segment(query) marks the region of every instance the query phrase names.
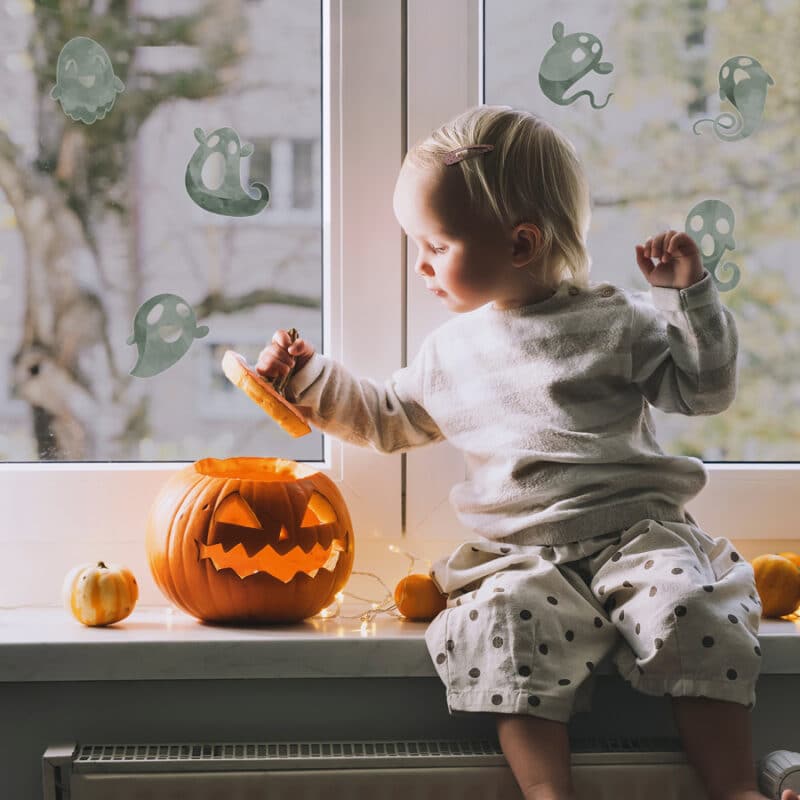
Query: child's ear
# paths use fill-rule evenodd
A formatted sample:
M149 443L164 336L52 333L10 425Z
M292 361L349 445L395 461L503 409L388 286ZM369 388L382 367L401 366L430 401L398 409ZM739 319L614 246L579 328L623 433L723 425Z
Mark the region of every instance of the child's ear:
M531 223L523 223L514 228L512 248L512 258L514 266L519 266L523 267L531 263L537 257L542 238L541 230L535 225Z

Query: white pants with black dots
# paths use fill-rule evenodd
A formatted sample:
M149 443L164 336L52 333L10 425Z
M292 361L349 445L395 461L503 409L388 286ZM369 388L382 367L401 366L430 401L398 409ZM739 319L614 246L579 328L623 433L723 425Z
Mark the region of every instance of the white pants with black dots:
M432 566L431 575L448 597L447 607L430 623L424 638L445 690L449 711L528 714L566 723L574 712L590 710L594 667L610 652L620 675L638 691L651 695L698 696L735 702L753 709L761 656L757 635L761 610L752 567L725 538L711 538L695 525L645 519L626 529L579 542L553 546L522 546L482 539L465 543Z

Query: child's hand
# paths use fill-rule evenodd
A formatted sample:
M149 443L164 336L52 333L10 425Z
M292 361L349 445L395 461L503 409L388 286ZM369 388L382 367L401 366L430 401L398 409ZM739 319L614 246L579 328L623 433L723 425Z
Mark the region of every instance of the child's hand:
M648 238L644 245L635 245L638 266L647 280L652 286L669 288L684 289L704 278L704 270L698 247L692 238L686 233L669 230L654 237ZM655 259L655 264L651 261L651 257Z
M292 370L299 371L311 358L315 352L313 346L303 339L299 338L292 342L287 331L280 329L273 334L271 343L260 352L255 367L256 371L268 378L286 378Z

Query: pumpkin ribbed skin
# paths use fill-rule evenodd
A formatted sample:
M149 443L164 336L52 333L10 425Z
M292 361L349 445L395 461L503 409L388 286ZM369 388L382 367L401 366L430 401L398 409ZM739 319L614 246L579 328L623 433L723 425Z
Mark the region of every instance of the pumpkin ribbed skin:
M756 585L762 605L762 616L770 618L780 617L792 613L800 604L800 570L789 560L779 555L771 554L763 554L758 556L751 562L754 572Z
M111 563L98 562L79 565L72 569L65 578L62 589L62 597L65 606L78 621L88 626L102 626L115 623L127 617L133 609L138 599L138 586L132 572L123 566Z
M221 460L206 458L182 469L166 482L152 505L147 523L146 546L149 565L156 583L168 599L191 615L208 622L287 623L307 619L332 603L351 574L354 557L354 540L348 508L336 485L324 474L288 459L239 457ZM337 550L339 555L334 566L330 563ZM206 555L216 548L215 557Z
M780 556L786 558L790 561L800 570L800 554L796 553L792 551L785 551L778 554Z

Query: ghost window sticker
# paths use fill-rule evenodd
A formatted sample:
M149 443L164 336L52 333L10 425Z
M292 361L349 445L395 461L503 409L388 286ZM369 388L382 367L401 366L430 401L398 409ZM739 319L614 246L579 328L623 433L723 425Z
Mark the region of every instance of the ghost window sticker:
M195 128L194 135L199 144L187 165L185 176L185 187L191 199L204 210L226 216L251 216L260 212L269 203L270 193L268 187L264 183L252 182L249 187L257 192L254 197L241 186L241 159L253 154L253 145L249 143L242 144L236 131L229 127L222 127L207 136L201 128Z
M80 121L90 125L96 121L104 119L114 106L116 95L125 89L124 83L116 75L109 55L101 45L89 37L79 36L71 39L63 47L58 58L56 72L56 84L51 91L50 96L60 103L65 114L75 121Z
M725 262L722 266L723 271L733 274L729 281L723 281L717 277L716 272L726 250L734 250L736 246L733 234L735 222L734 212L728 204L718 199L707 199L695 205L686 217L685 231L694 240L701 252L703 267L711 276L719 291L730 291L740 282L740 268L734 262Z
M756 59L748 56L735 56L725 61L719 71L718 78L720 99L729 101L733 105L736 115L725 111L715 118L703 118L694 123L693 130L696 135L700 135L697 126L704 122L712 122L714 133L720 141L736 141L747 137L756 131L762 122L766 101L768 86L775 84L773 79Z
M554 43L545 54L539 69L539 84L544 94L552 101L560 105L570 105L583 95L588 96L593 109L603 109L614 94L610 93L601 105L596 105L593 93L588 90L582 90L568 97L564 96L575 83L592 71L605 76L613 70L613 64L601 61L603 50L600 40L591 33L580 32L564 36L564 24L559 21L553 25L552 32Z
M165 293L154 296L141 305L135 316L133 333L127 340L127 344L137 346L138 359L130 374L137 377L153 377L176 363L189 349L195 338L205 337L209 331L208 326L197 326L195 312L179 295Z

